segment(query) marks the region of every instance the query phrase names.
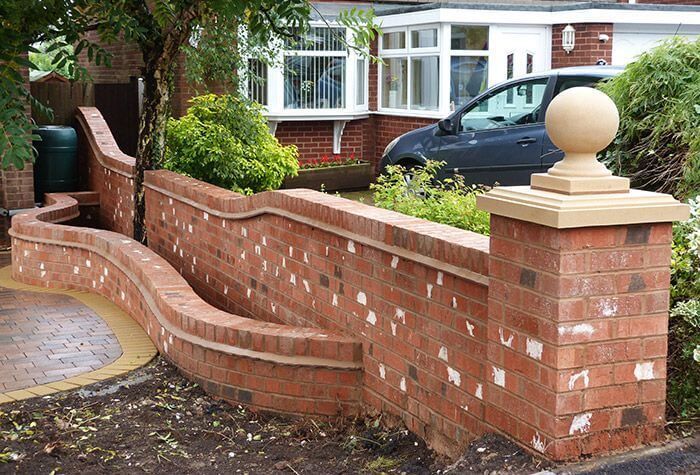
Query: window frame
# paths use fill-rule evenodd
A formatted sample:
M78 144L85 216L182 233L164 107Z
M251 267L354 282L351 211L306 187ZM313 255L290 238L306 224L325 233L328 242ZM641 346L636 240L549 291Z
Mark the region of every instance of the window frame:
M433 115L441 112L442 80L441 64L444 60L441 50L443 25L439 23L432 23L408 26L396 27L384 29L378 40L378 56L382 59L406 59L407 85L406 108L394 108L383 106L384 78L385 65L380 62L378 66L377 103L377 110L380 112L400 114L429 114ZM436 87L438 91L436 107L428 109L420 108L412 108L412 59L419 57L436 57L438 61ZM412 47L412 31L432 29L436 30L436 47ZM405 48L395 49L385 49L383 45L385 33L403 32L405 36Z
M450 74L449 80L451 81L451 66L453 57L467 57L478 58L485 57L487 62L486 72L487 76L486 81L486 89L488 89L492 72L491 52L493 47L492 35L494 25L490 24L455 22L451 22L445 25L447 30L446 38L449 38L449 46L446 50L447 59L450 66L449 70ZM454 26L481 27L487 28L488 48L484 50L465 49L452 49L452 30ZM449 97L449 90L447 100L452 111L457 110L458 105L452 101L452 97Z

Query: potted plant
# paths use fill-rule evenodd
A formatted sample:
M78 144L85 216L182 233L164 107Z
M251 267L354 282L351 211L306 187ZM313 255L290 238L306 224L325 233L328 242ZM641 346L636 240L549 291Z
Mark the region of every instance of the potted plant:
M373 179L373 168L370 162L359 159L353 153L346 157L335 155L331 157L325 155L320 159L300 160L299 165L298 175L294 177L287 177L284 181L282 187L286 189L297 188L306 188L327 191L342 191L362 189L367 188Z

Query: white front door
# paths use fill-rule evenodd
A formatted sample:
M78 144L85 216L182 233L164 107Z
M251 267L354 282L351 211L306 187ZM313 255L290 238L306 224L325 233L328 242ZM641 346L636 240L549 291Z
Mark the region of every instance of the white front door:
M490 59L489 76L489 86L493 85L509 79L518 78L526 74L539 72L549 69L551 64L551 48L550 31L548 27L519 27L493 26L491 33L491 39L492 43Z

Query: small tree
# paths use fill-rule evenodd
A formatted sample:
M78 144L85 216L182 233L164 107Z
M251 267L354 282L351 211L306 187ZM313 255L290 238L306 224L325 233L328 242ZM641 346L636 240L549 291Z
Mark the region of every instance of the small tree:
M620 174L631 177L634 186L655 191L671 193L683 199L700 193L700 95L700 41L689 42L680 38L674 38L642 55L619 75L601 84L600 88L614 100L620 112L620 129L616 139L606 152L606 161Z

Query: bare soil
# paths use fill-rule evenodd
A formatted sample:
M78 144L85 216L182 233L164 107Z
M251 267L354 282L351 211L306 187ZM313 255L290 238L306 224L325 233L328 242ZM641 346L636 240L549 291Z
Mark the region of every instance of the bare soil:
M240 406L234 406L207 396L199 387L180 376L174 367L161 357L149 365L122 378L117 378L74 391L0 406L0 473L52 474L67 473L186 473L209 474L229 473L302 474L396 473L401 474L456 473L532 473L543 469L547 463L533 457L514 444L499 436L489 435L473 442L459 461L453 464L435 454L419 439L401 427L388 428L381 419L321 421L307 418L292 418L252 412Z

